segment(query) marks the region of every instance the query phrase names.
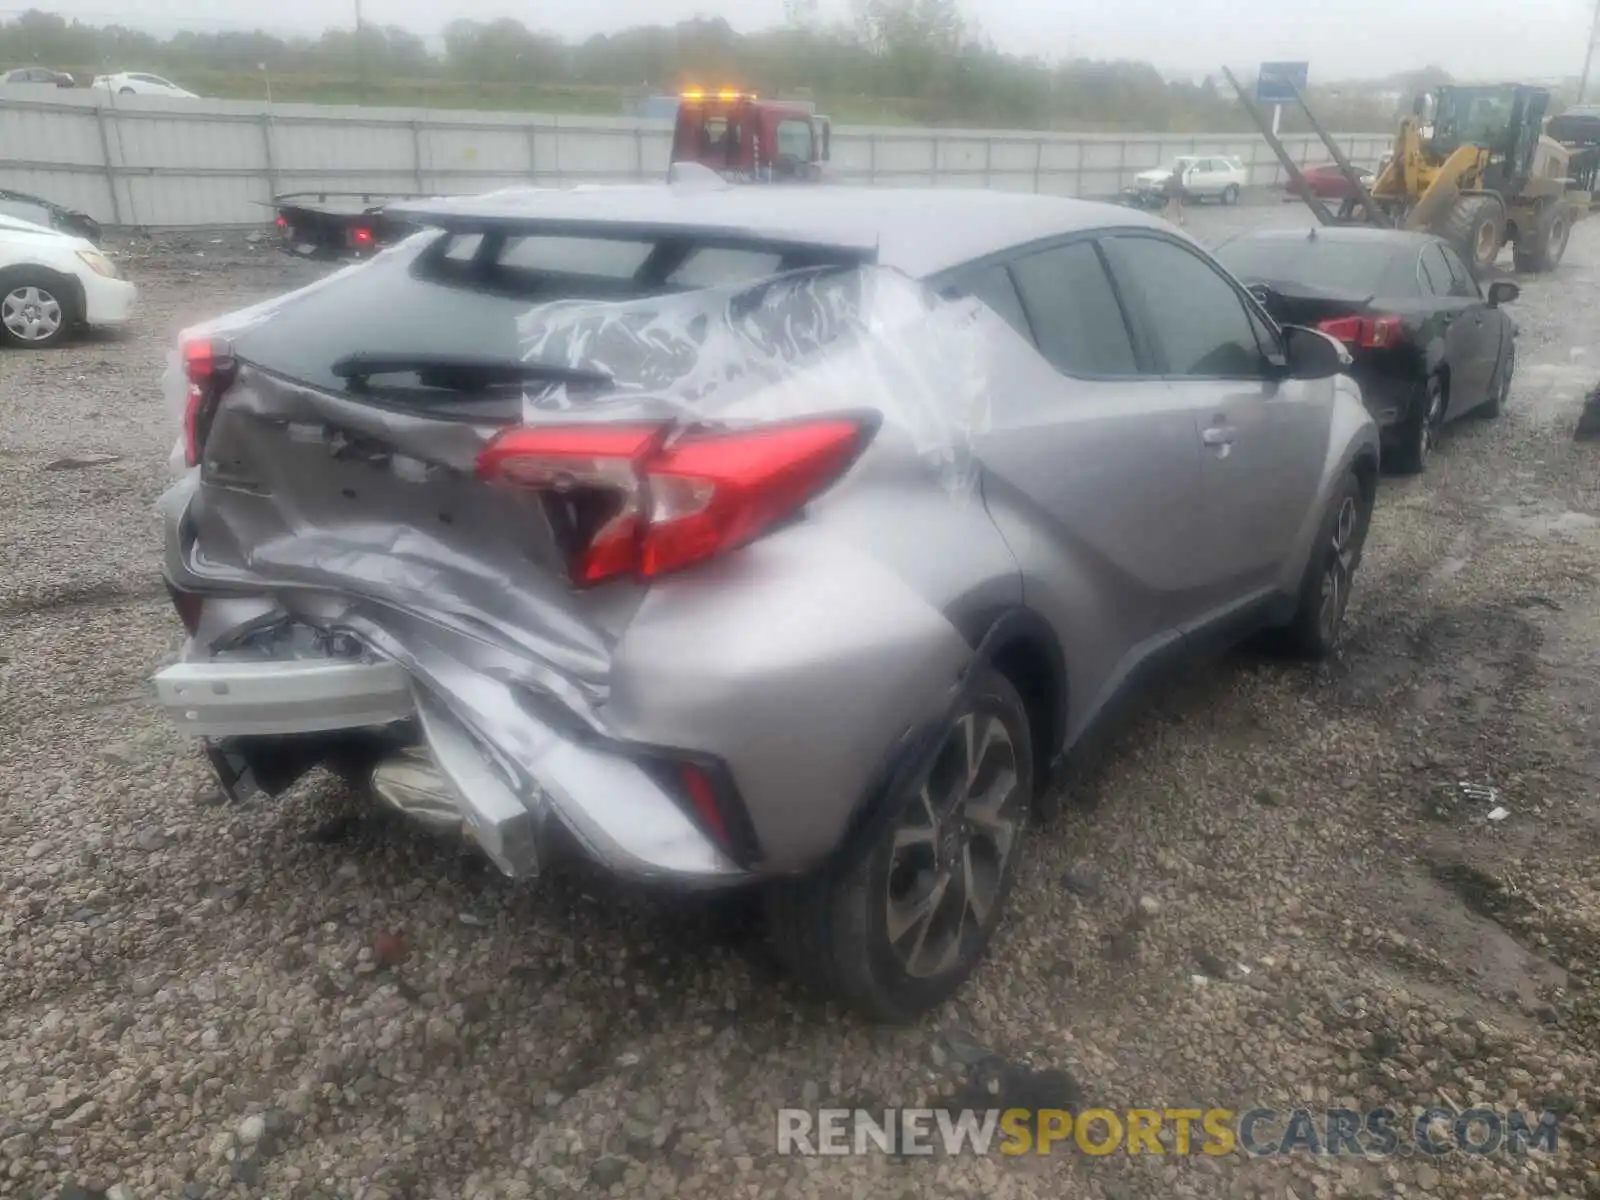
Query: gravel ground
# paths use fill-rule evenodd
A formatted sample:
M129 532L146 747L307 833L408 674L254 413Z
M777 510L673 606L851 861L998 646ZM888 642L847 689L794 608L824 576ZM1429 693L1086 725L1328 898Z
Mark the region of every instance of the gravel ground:
M156 500L173 431L155 383L177 327L311 279L316 269L234 241L189 237L129 248L145 309L133 333L44 354L0 353L0 720L0 1195L30 1197L513 1197L562 1193L724 1197L1600 1196L1600 740L1599 450L1570 440L1582 392L1600 376L1600 348L1591 343L1600 285L1600 220L1579 225L1559 274L1523 281L1521 369L1508 415L1454 429L1425 479L1384 481L1342 661L1314 671L1239 656L1176 681L1079 771L1058 819L1037 837L992 958L948 1009L909 1030L872 1029L803 995L776 973L738 911L610 890L576 875L513 888L472 858L379 817L322 777L279 804L221 806L201 764L144 699L144 681L180 641L157 577ZM773 1113L780 1105L913 1104L951 1095L988 1052L1038 1072L1033 1102L1143 1106L1554 1107L1566 1115L1555 1156L1354 1161L1313 1157L778 1158ZM1298 208L1190 211L1191 230L1209 238L1231 223L1304 221ZM1461 794L1460 781L1495 787L1508 818L1488 821L1494 802ZM118 457L73 469L63 458Z

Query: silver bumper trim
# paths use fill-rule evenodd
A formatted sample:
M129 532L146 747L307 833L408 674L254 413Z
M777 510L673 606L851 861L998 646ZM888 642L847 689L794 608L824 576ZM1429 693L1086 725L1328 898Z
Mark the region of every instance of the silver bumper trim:
M459 829L510 878L530 878L540 873L543 822L554 814L596 861L621 875L715 885L736 882L748 874L724 855L639 764L623 754L572 741L524 710L506 683L454 667L439 679L416 663L241 659L177 663L153 677L158 700L185 734L207 738L308 734L378 725L412 717L420 722L423 747L378 766L372 783L380 798L438 832Z
M414 716L415 708L406 672L392 662L347 662L312 660L179 662L160 671L153 678L157 699L183 733L195 737L214 737L311 733L384 724Z

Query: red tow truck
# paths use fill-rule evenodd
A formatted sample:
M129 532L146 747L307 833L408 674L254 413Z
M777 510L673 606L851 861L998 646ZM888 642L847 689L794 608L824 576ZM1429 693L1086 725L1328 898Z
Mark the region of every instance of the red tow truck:
M805 100L761 100L756 94L729 88L713 91L693 87L680 93L671 154L671 163L698 163L731 180L756 183L823 182L830 178L831 122Z
M712 91L693 87L679 93L670 158L671 165L698 164L729 180L744 183L814 183L830 181L831 123L806 100L761 100L756 94L729 88ZM272 199L283 250L294 255L324 259L364 258L414 231L414 226L385 214L386 202L419 198L413 194L315 191L283 194Z

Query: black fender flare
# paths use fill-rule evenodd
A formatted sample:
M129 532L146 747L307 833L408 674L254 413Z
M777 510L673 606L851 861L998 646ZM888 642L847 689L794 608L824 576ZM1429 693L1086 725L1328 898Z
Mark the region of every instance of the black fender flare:
M857 803L836 848L817 865L820 873L849 873L871 849L892 814L888 799L919 787L932 770L948 724L967 701L984 668L991 666L1009 646L1021 644L1045 651L1045 667L1061 701L1062 719L1057 722L1064 730L1067 678L1064 658L1050 625L1034 611L1018 605L974 613L959 628L974 650L936 715L906 732L888 755ZM1035 789L1047 786L1059 759L1059 732L1045 757L1046 771L1035 770Z

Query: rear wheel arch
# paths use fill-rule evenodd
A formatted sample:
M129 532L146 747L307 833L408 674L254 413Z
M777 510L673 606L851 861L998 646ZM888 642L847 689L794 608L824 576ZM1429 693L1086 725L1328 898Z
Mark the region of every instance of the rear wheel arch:
M1036 782L1044 783L1065 740L1068 703L1068 674L1064 653L1050 624L1034 610L1018 605L978 613L963 623L962 633L981 659L1005 676L1020 695L1029 718Z
M1358 451L1350 466L1362 490L1364 500L1370 510L1375 502L1379 468L1378 454L1368 446Z

